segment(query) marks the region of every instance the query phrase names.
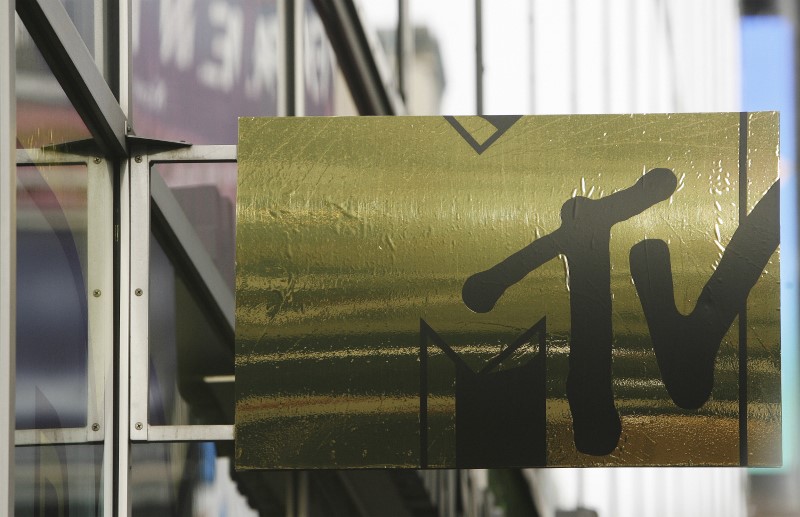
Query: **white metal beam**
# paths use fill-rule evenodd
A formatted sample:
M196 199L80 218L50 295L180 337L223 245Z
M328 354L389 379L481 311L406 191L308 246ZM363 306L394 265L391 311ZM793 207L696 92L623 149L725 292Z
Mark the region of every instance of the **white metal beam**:
M169 426L149 426L147 437L147 441L152 442L173 442L196 441L230 441L234 440L234 425L171 425Z
M131 289L131 228L131 172L128 160L121 162L119 193L120 211L119 244L119 314L117 371L118 387L115 400L117 412L116 432L116 441L113 458L113 502L105 504L104 515L129 516L131 511L130 487L130 371Z

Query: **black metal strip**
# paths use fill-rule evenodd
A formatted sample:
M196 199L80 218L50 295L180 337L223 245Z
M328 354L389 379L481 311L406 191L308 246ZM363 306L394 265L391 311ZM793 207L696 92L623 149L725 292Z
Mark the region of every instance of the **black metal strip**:
M420 319L420 395L420 433L420 468L428 468L428 420L427 416L428 410L427 405L428 383L428 371L427 332L425 332L427 325L424 320Z
M296 48L295 42L297 37L296 30L296 11L295 0L285 0L283 13L284 43L285 55L283 56L285 67L286 95L285 104L286 116L297 116L297 97L296 93L297 77Z
M747 430L748 418L747 411L748 407L747 388L748 377L747 372L747 298L745 298L740 309L738 322L739 338L739 353L738 360L739 388L738 392L739 400L739 461L741 466L748 466L748 434ZM748 198L747 179L747 156L748 112L741 112L739 123L739 224L743 223L747 216L747 202Z
M476 42L475 46L476 82L476 111L477 115L484 115L484 73L483 50L483 29L482 0L475 0L475 34Z

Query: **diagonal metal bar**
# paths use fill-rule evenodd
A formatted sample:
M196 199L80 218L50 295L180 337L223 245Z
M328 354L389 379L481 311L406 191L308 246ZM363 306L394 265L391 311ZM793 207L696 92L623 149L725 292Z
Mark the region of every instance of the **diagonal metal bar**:
M405 108L398 94L387 87L375 57L376 50L371 44L362 24L353 0L312 0L322 20L338 61L351 92L355 103L361 115L395 115L402 114Z
M96 65L90 53L63 6L59 0L28 0L16 3L16 10L63 89L106 156L122 157L127 155L127 145L125 137L127 129L127 120L117 100Z

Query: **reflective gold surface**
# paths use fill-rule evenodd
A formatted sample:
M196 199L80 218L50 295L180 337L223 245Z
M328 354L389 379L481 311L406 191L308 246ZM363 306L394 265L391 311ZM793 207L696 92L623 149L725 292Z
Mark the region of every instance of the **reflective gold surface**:
M547 328L547 465L739 465L738 319L730 327L716 358L712 396L699 410L678 409L665 390L629 265L630 247L646 238L665 240L671 254L676 306L682 314L690 313L739 223L739 113L691 115L545 116L521 118L480 154L443 117L240 119L236 292L236 468L415 467L420 466L420 321L421 317L476 371L545 315ZM461 301L464 281L560 227L562 203L577 195L596 200L630 187L654 167L671 169L679 183L671 197L612 227L610 244L613 340L612 371L614 398L623 425L618 447L608 456L589 456L576 451L565 385L570 339L569 261L563 255L542 265L506 291L492 311L476 314ZM779 272L777 251L747 300L748 451L751 464L776 464L780 457L780 393ZM434 346L428 359L427 464L436 467L455 466L455 366ZM777 113L752 113L748 126L748 203L750 210L777 177ZM495 129L481 118L457 117L478 145L490 138ZM529 344L502 363L501 369L527 364L537 351Z

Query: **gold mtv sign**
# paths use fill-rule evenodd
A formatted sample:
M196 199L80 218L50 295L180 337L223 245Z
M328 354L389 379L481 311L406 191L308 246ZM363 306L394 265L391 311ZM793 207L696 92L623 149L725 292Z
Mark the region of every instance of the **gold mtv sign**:
M238 468L462 467L469 468L606 465L780 465L780 375L778 117L776 113L722 114L510 117L274 118L240 119L236 293L236 455Z

